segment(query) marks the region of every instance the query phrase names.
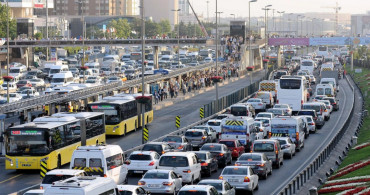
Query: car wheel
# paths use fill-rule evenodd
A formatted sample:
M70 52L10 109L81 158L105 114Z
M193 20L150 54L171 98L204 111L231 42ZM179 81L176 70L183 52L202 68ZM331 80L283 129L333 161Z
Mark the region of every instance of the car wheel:
M264 175L263 174L263 179L265 179L266 180L268 176L268 174L267 169Z
M272 171L272 165L270 169L269 175L273 175L272 174L273 169Z

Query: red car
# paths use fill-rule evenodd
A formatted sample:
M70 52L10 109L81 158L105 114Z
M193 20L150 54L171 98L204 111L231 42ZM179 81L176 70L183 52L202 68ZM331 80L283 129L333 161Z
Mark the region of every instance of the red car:
M20 80L22 81L18 81L17 84L16 82L17 88L24 87L32 87L32 83L30 81L26 80Z
M238 158L241 154L245 153L245 147L238 141L240 140L234 139L223 139L219 141L219 143L224 144L232 151L232 156L234 159Z

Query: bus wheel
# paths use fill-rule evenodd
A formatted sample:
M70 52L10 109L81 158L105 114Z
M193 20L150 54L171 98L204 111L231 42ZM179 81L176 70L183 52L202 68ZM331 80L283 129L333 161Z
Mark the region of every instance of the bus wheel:
M147 115L147 117L146 124L150 123L149 122L148 123L149 119Z
M135 121L135 126L134 131L136 132L137 131L137 127L138 127L137 121Z
M62 156L58 155L57 168L58 169L62 168L61 167L61 157Z
M96 145L99 145L99 141L97 139L96 141Z
M124 131L124 135L126 135L127 131L127 127L125 123ZM135 127L135 129L136 129L136 128Z

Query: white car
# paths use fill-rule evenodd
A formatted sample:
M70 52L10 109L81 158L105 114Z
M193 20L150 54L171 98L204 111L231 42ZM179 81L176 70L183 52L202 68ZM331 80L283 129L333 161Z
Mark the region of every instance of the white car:
M262 99L258 98L251 98L245 103L247 103L253 106L255 110L263 110L263 112L266 108L266 103L263 102Z
M330 102L329 100L318 100L318 102L322 102L325 103L326 107L329 111L329 113L332 113L333 109L333 107Z
M16 90L17 88L16 84L13 82L9 82L9 90ZM3 90L7 90L7 82L5 82L2 84Z
M34 78L36 79L31 79L30 81L33 87L42 86L46 85L45 84L44 80L42 79Z
M217 119L212 119L207 121L207 126L209 126L217 132L217 133L221 133L221 121L223 120Z
M263 138L267 137L268 133L265 127L263 126L263 122L259 121L254 121L254 125L256 128L258 132L256 134L256 139L265 139Z
M23 195L40 195L44 194L44 190L40 189L33 189L35 190L30 190L24 193Z
M206 57L204 60L205 63L209 63L213 62L213 59L209 57Z
M215 187L218 192L219 195L235 195L235 188L230 185L227 181L214 179L205 179L207 180L202 180L197 184L200 185L209 185Z
M32 97L39 96L39 92L35 91L37 90L32 89L29 89L21 91L20 96L21 94L22 98L28 96Z
M159 193L176 194L182 187L182 178L177 175L174 171L170 170L149 170L148 172L144 174L143 178L138 181L138 185L142 186L145 190L149 191L152 193Z
M15 102L21 100L22 98L23 97L19 94L17 93L9 93L9 103ZM2 97L2 99L7 100L7 94L3 94Z
M151 193L145 190L145 189L140 186L136 185L117 185L117 188L120 193L118 194L129 195L142 195L149 194Z
M183 187L182 187L178 194L179 195L214 195L218 195L218 192L216 188L212 186L208 185L187 185Z
M292 108L287 104L275 104L273 108L276 109L283 110L284 112L285 113L290 116L292 115Z
M257 114L255 118L270 118L271 119L275 117L275 115L273 113L269 112L261 112Z
M128 158L130 160L130 164L128 165L127 166L129 175L130 174L142 174L149 170L156 169L158 165L159 157L160 157L158 153L154 151L133 151Z
M251 167L247 166L228 166L223 169L223 170L219 178L220 179L227 181L238 190L246 190L252 192L255 190L258 190L259 186L258 185L258 175L254 174L254 173Z
M291 159L293 155L294 157L296 153L296 146L289 137L272 137L269 139L275 139L279 141L281 148L283 151L284 157Z

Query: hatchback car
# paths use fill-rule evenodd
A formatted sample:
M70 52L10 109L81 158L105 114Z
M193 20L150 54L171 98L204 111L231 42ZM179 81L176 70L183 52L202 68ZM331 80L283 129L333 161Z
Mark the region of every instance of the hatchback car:
M274 116L286 116L287 114L281 109L277 109L271 108L266 111L267 112L274 114Z
M158 193L175 194L181 189L182 185L182 178L177 175L174 171L170 170L150 170L144 174L143 178L138 181L138 185L143 187L146 190L151 192L152 193Z
M24 86L28 87L32 87L32 83L28 80L20 80L22 81L18 81L16 84L17 88L23 87Z
M173 149L168 143L162 142L151 142L146 144L145 144L142 149L142 151L154 151L156 152L160 155L164 154L164 153L172 151Z
M251 98L245 103L247 103L253 106L256 111L256 112L261 111L265 111L266 107L266 103L263 102L262 99L258 98Z
M212 179L205 179L207 180L202 180L197 184L200 185L207 185L215 187L218 192L218 195L235 195L235 188L228 183L228 182L224 180Z
M251 167L247 166L228 166L223 169L223 170L220 176L219 175L219 179L224 180L228 182L238 190L246 190L252 192L255 190L258 190L259 186L258 185L258 175L254 174L254 173Z
M297 115L299 116L302 115L308 115L312 116L313 119L316 127L319 129L323 128L322 127L325 123L324 118L320 116L319 117L316 111L316 110L305 109L301 109L303 110L298 111Z
M309 133L316 133L317 131L317 130L314 119L313 118L311 115L303 115L305 118L307 122L307 129Z
M253 169L254 173L258 174L260 176L264 179L267 179L267 176L271 174L272 174L272 161L263 153L246 153L242 155L241 155L235 163L235 165L240 166L249 166Z
M270 119L275 117L275 115L273 113L269 112L261 112L257 114L255 118L270 118Z
M335 97L326 97L322 99L325 100L329 100L332 106L334 111L340 110L339 109L339 100L336 100Z
M238 139L223 139L218 142L221 144L225 144L232 152L232 157L236 159L237 158L245 152L245 147L240 143Z
M206 175L209 176L211 176L211 173L215 171L216 173L218 169L218 160L208 151L196 151L195 153L197 156L201 161L201 172Z
M208 185L187 185L183 187L182 187L178 194L176 195L217 195L218 193L218 192L215 187Z
M156 169L158 165L159 157L160 157L158 153L154 151L133 151L128 158L130 161L129 165L127 165L128 173L131 174L142 174L149 170Z
M211 138L212 142L216 142L217 140L217 132L211 127L207 125L203 125L199 126L196 126L192 128L195 129L202 129L206 130L208 134Z
M163 142L167 142L170 146L176 150L183 151L191 151L192 149L192 147L188 140L184 137L186 136L175 136L169 135L162 139Z
M294 157L296 153L296 146L294 142L288 137L272 137L269 139L275 139L279 141L281 148L283 151L284 157L287 158L291 159L293 155Z
M209 151L218 161L219 166L226 166L227 164L231 164L232 160L231 151L228 149L226 145L222 144L218 144L208 143L209 144L204 144L200 149L200 151Z

